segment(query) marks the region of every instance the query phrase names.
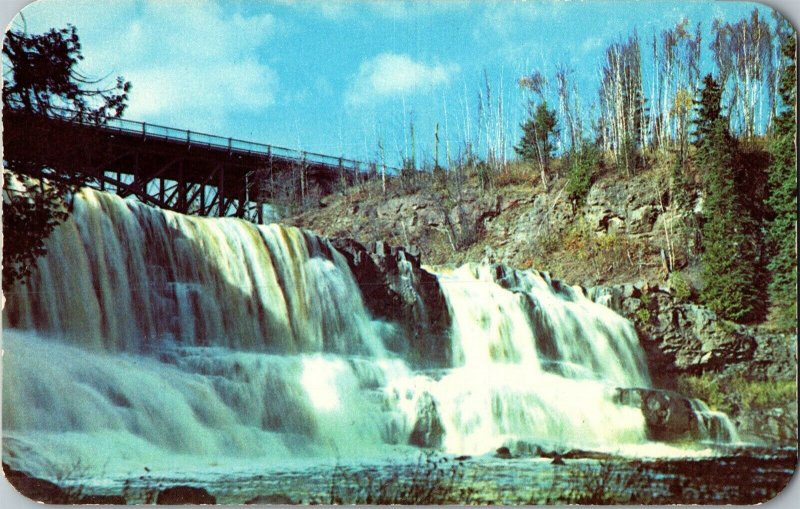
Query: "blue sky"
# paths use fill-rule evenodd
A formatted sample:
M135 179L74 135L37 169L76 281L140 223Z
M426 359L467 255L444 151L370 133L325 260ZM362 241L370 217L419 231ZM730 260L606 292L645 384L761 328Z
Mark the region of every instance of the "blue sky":
M747 15L756 4L744 2L684 1L580 1L478 2L442 1L426 2L379 1L363 2L278 0L270 2L235 0L148 1L130 0L40 0L23 10L28 31L34 33L71 23L77 27L84 51L83 71L97 77L122 75L133 83L127 118L358 159L376 159L378 140L384 145L387 162L394 163L409 152L409 119L414 118L417 159L432 158L435 124L440 123L441 154L447 137L454 153L463 141L468 123L474 137L479 94L486 76L496 97L502 90L509 156L525 113L525 100L516 80L537 68L551 76L560 62L573 67L585 112L597 98L598 75L605 47L637 30L644 41L683 18L702 22L705 31L704 54L710 56L708 31L714 18L733 21ZM759 6L768 19L772 9ZM706 71L714 70L706 60Z

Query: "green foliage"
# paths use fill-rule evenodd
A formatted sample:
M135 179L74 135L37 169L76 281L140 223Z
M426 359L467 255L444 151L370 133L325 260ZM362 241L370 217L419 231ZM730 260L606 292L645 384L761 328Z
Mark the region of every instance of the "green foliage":
M16 178L16 182L12 182L13 174L4 169L5 184L3 193L4 197L3 210L3 288L7 291L15 280L23 280L31 274L37 258L46 254L44 242L56 226L68 216L63 204L63 189L21 175Z
M573 204L578 205L583 204L594 180L594 176L602 161L602 155L599 148L588 140L583 143L581 147L573 157L571 166L565 190Z
M535 162L540 172L543 186L547 191L549 179L547 175L551 158L555 147L554 143L558 136L556 111L548 109L546 101L542 101L534 110L533 101L529 105L529 118L521 125L523 135L518 145L513 148L525 161Z
M736 181L737 176L735 168L736 143L727 130L727 120L722 116L719 106L722 88L708 75L704 81L705 86L699 104L699 117L697 121L697 144L696 163L703 176L703 187L705 194L703 236L702 276L705 285L700 295L705 303L724 318L735 320L752 320L763 312L763 302L758 293L758 248L757 237L758 225L749 214Z
M692 251L697 252L700 246L698 241L700 226L694 211L693 191L685 172L685 166L681 158L677 157L673 164L670 180L670 199L674 212L671 224L675 237L673 241L673 246L688 254ZM672 254L677 260L680 256L677 251ZM675 259L671 263L676 264Z
M750 380L740 374L721 377L709 374L701 375L687 375L679 377L677 381L677 390L686 396L702 400L708 404L710 408L731 414L735 414L737 409L742 411L763 410L782 406L796 401L797 393L797 386L794 380Z
M670 189L671 201L678 210L682 212L691 212L692 208L692 203L689 183L684 171L684 166L679 157L675 159L672 169L672 173L670 181Z
M131 84L118 77L114 86L104 89L97 87L98 82L89 80L77 70L77 65L82 58L80 43L74 25L59 30L54 29L39 35L33 35L14 29L7 32L3 47L4 65L3 105L5 111L10 108L28 115L43 115L100 124L123 113ZM70 198L89 177L75 174L68 176L54 172L51 168L39 166L23 161L6 159L4 171L6 185L3 192L3 288L8 290L16 280L24 280L29 276L37 258L46 253L45 241L55 227L66 218ZM8 185L15 178L19 185Z
M7 32L3 48L3 56L8 59L9 74L4 74L3 100L6 107L11 103L29 113L44 114L71 118L94 123L104 123L107 119L121 116L125 108L131 85L118 76L113 87L102 89L96 87L99 82L90 80L76 69L79 61L83 59L80 43L75 26L68 25L62 29L54 29L39 35L32 35L13 29Z
M693 133L695 137L694 145L699 148L702 144L704 140L708 138L714 128L714 124L723 117L721 104L722 94L722 88L714 79L710 73L703 78L703 87L701 90L701 97L695 103L697 113L694 122L695 129Z
M626 174L631 175L636 172L638 168L642 165L642 159L639 146L633 136L628 135L620 140L620 144L616 151L617 163L615 168L619 171L625 171Z
M556 114L555 110L548 109L547 102L543 100L534 110L533 103L530 104L529 118L521 126L524 134L515 150L523 159L530 161L537 161L542 160L547 165L555 147L554 142L558 134Z
M650 311L646 308L641 308L636 311L636 318L639 323L644 324L648 323L650 321L651 317Z
M780 93L783 109L777 119L770 148L772 159L768 174L769 196L766 202L774 215L767 227L767 242L770 259L768 266L771 276L769 295L774 305L796 309L797 260L796 245L797 199L797 169L795 107L796 95L796 37L792 32L786 39L782 49L786 65L780 84Z
M688 301L692 295L692 289L690 284L681 272L672 272L669 277L669 284L673 297L677 299L680 302Z
M719 381L708 375L703 375L699 376L682 376L677 379L677 391L688 397L701 400L708 404L710 408L728 413L731 411L732 407L725 394L721 389Z

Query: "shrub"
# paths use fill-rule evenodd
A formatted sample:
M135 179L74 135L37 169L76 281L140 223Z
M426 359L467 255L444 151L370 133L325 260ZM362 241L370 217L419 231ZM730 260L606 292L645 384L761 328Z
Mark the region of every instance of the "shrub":
M669 284L673 297L681 302L688 301L692 295L692 289L690 284L681 272L672 272L669 277Z
M781 406L796 400L797 386L794 380L751 380L742 374L719 377L707 374L696 376L683 376L678 379L677 387L679 392L687 396L705 401L711 408L728 413L734 413L736 406L743 411L767 409Z
M333 474L328 500L319 502L331 504L410 505L447 505L476 503L476 490L464 484L464 462L450 460L432 453L427 453L420 456L416 464L409 467L401 466L393 466L390 470L366 469L349 470L343 467L337 467Z
M564 479L555 473L549 490L536 489L529 497L527 505L599 505L645 503L651 502L642 494L650 482L642 464L632 465L608 459L569 467Z
M512 163L505 166L502 171L498 172L494 177L493 181L494 185L500 188L508 186L521 185L535 185L536 177L532 169L527 164L521 163Z
M702 375L698 376L682 376L677 379L677 391L688 397L702 400L709 405L710 408L726 412L730 412L731 408L730 402L726 400L725 395L720 390L720 386L717 380L709 375Z
M600 149L598 147L587 140L584 143L573 159L570 169L565 190L570 200L577 206L582 206L593 182L596 171L599 167L602 160Z

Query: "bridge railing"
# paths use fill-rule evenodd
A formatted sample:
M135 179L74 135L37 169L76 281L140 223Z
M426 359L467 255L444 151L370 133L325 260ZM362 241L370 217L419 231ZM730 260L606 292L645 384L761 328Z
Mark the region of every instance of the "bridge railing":
M62 108L53 108L50 117L61 121L129 134L138 135L144 138L154 138L227 151L232 154L256 155L325 166L335 169L365 173L375 166L366 162L279 146L260 143L188 130L181 129L122 118L108 118L104 124L98 125L80 118L76 111ZM20 105L9 101L7 105L13 110L21 111ZM388 172L400 171L393 167L387 167Z

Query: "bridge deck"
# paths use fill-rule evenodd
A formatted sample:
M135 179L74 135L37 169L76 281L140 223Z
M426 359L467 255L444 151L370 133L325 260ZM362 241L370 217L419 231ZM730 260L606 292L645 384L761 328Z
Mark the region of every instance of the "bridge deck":
M107 124L99 126L62 117L27 114L13 108L4 110L4 159L11 161L51 169L48 178L78 173L90 176L96 187L114 191L124 196L133 195L147 203L185 213L205 215L235 215L261 221L261 202L274 199L303 200L333 192L337 187L368 178L377 171L374 164L316 153L123 119L109 119ZM255 215L247 212L256 209Z

